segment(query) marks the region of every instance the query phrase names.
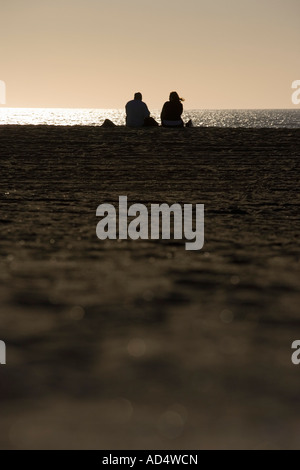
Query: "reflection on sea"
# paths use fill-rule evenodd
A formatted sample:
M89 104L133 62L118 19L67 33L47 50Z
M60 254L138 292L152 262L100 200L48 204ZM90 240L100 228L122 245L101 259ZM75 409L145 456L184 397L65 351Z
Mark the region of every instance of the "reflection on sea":
M85 125L98 126L102 124L105 119L109 119L118 125L125 125L125 113L123 109L96 109L32 108L0 108L0 124L19 124L24 125L28 124L39 125L43 124L52 125ZM183 117L185 122L192 118L195 126L212 127L231 127L300 128L300 109L277 110L186 110ZM160 123L160 110L152 110L152 116Z

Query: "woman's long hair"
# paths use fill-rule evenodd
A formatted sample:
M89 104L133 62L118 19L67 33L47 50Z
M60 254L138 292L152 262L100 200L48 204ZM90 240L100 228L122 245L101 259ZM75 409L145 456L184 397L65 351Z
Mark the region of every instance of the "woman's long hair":
M184 101L184 98L179 97L178 93L174 91L170 93L169 100L172 101Z

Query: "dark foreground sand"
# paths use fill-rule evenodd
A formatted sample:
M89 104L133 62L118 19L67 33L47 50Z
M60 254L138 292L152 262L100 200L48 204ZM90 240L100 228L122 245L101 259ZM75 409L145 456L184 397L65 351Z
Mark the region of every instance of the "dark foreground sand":
M272 130L199 128L178 130L150 129L137 131L123 128L1 126L0 131L1 178L0 301L0 338L7 343L7 366L0 366L0 447L4 449L77 448L117 449L300 448L300 367L291 363L291 342L300 338L299 251L299 180L300 130ZM182 241L99 241L95 235L97 206L105 201L117 203L119 195L128 195L129 202L205 203L205 246L200 252L186 252Z

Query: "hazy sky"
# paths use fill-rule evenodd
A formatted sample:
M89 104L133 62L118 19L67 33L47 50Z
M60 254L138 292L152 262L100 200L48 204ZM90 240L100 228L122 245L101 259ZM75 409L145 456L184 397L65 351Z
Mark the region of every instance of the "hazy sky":
M5 81L7 91L6 106L21 107L66 107L123 108L135 91L141 91L150 109L160 108L172 90L176 90L186 99L184 108L285 108L294 107L291 101L291 83L300 78L299 60L300 54L300 0L50 0L0 0L0 80Z

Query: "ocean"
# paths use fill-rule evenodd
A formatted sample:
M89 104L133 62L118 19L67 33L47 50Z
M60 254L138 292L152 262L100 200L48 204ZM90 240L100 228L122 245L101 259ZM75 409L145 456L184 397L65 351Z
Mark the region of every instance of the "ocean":
M235 128L239 127L254 128L300 128L300 108L295 109L249 110L188 110L184 112L183 118L186 123L191 118L195 126L210 127L230 127ZM27 125L85 125L97 126L101 125L106 118L111 120L118 125L125 125L125 114L123 109L95 109L33 108L0 108L0 125L6 124ZM160 110L152 111L152 116L160 123Z

